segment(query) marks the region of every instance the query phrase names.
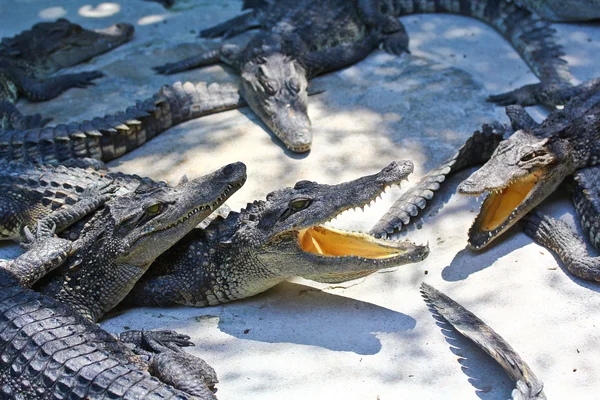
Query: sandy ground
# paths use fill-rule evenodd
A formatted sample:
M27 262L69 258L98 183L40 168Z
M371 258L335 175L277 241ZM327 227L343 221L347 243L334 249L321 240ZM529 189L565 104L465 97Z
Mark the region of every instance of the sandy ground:
M413 241L430 244L432 254L423 262L398 268L342 285L327 286L298 278L244 301L208 308L145 308L126 311L103 321L101 326L114 333L127 329L174 329L192 336L197 346L190 351L208 361L219 372L219 399L325 398L334 399L509 399L513 383L490 358L456 333L441 331L421 299L418 287L423 280L446 292L488 322L519 352L543 381L549 398L595 398L600 381L599 286L571 277L547 250L537 246L516 227L481 254L466 248L467 231L479 206L475 200L453 194L456 185L468 172L452 180L453 184L436 203L437 215L426 215L423 228L407 233ZM313 151L303 157L287 153L248 109L230 111L179 125L133 152L111 163L110 168L174 182L182 175L199 176L237 159L248 164L249 182L228 202L233 210L303 178L331 184L376 172L394 159L412 159L416 165L413 181L448 156L482 123L496 119L507 122L502 109L485 102L486 96L537 81L518 54L492 28L472 19L446 15L421 15L402 18L410 34L412 54L396 58L378 50L359 64L312 81L327 92L310 99L309 113L314 129ZM157 4L138 0L108 3L40 0L5 0L0 3L0 37L11 36L39 21L65 17L91 28L123 21L136 25L134 41L73 70L99 69L107 74L92 89L73 89L48 103L18 103L24 113L39 112L58 123L84 119L119 110L154 93L162 84L180 80L220 82L237 79L220 65L166 77L154 74L150 67L191 55L220 42L195 38L199 30L238 14L241 1L178 0L178 5L168 12ZM600 24L555 26L577 81L596 77L600 51ZM348 212L336 221L336 226L368 230L402 192L394 189L365 212ZM575 226L574 212L567 195L558 194L544 204L545 210ZM0 250L6 257L18 253L16 246L5 246ZM548 111L533 108L534 115L540 118Z

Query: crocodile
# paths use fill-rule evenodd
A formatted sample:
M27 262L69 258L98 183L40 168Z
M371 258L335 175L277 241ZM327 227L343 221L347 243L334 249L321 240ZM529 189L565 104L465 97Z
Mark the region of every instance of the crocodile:
M446 295L426 283L421 284L421 293L425 301L438 315L442 317L461 334L473 342L499 363L510 378L517 384L510 397L515 400L541 400L546 399L543 384L536 376L528 365L519 355L502 337L475 315Z
M596 79L581 84L577 88L582 94L572 99L566 106L551 113L542 124L538 124L521 106L513 105L505 108L512 126L506 127L499 123L484 126L483 132L476 132L463 148L447 162L427 174L420 182L405 193L369 232L377 237L386 237L401 229L427 205L446 177L460 170L463 166L484 165L458 186L458 193L479 197L486 192L491 192L484 201L479 214L469 232L469 246L475 249L481 249L498 237L552 193L565 178L597 164L598 150L597 140L600 134L597 124L600 110L600 80ZM585 218L592 219L589 213Z
M555 43L554 33L548 23L512 2L493 0L442 2L438 1L391 0L321 1L315 0L291 1L245 0L242 7L250 11L201 32L202 37L230 37L257 26L262 30L254 36L244 48L229 43L181 61L156 67L157 72L168 74L220 62L233 67L240 76L240 91L252 109L269 129L293 152L309 152L312 142L312 128L308 117L306 92L309 80L315 76L342 68L360 61L380 46L394 55L408 51L408 35L398 16L429 12L461 14L479 19L493 26L511 43L540 79L541 83L525 86L507 93L491 96L489 100L503 105L515 103L523 105L543 104L550 105L562 104L576 93L570 83L572 78L564 61L561 47Z
M68 304L84 317L96 321L123 299L136 282L159 255L183 237L241 187L246 180L246 169L244 163L233 163L205 176L181 183L174 187L141 185L134 192L112 197L101 203L103 207L94 213L73 243L73 250L63 265L34 287L43 294ZM78 208L82 217L90 212L90 205L82 200L64 210L60 209L55 212L52 222L63 219L55 214L67 214L69 209Z
M348 209L363 208L378 197L388 186L399 184L414 170L411 161L392 162L378 173L335 185L328 185L307 181L297 182L293 188L289 187L269 193L265 200L255 201L239 212L232 212L225 218L216 217L205 229L195 229L155 261L124 301L128 305L165 306L179 304L199 307L219 304L256 295L294 276L326 283L338 283L366 276L381 269L420 261L428 256L428 246L416 245L408 241L381 240L360 232L349 232L323 225Z
M140 146L157 135L177 124L212 113L243 106L245 102L241 99L236 85L196 83L198 84L176 82L172 85L165 85L154 95L143 101L139 101L125 110L88 120L53 126L14 130L0 131L0 160L48 164L65 164L72 165L73 160L97 160L106 162L116 158Z
M34 241L28 243L29 250L14 260L0 262L0 341L0 398L5 399L43 399L58 398L81 399L179 399L214 400L214 386L217 381L215 371L202 360L182 351L178 347L191 345L187 336L170 331L128 331L121 334L119 340L80 314L70 306L30 289L35 282L65 262L73 250L71 241L53 236L51 231L39 229ZM128 273L116 264L113 274ZM82 294L86 288L79 288Z
M552 112L541 124L537 124L522 108L514 107L508 115L517 131L499 145L488 162L458 186L459 193L475 196L489 193L482 205L481 210L469 232L469 245L475 249L481 249L499 236L552 193L566 178L581 169L597 165L600 152L600 79L584 83L587 93L576 97L563 108Z
M38 220L49 217L54 211L85 201L89 204L90 211L112 197L134 192L141 187L153 187L166 186L165 182L156 182L148 178L143 178L137 175L61 166L56 167L44 165L0 161L0 231L0 240L13 240L19 242L24 239L24 228L28 226L34 226ZM57 234L75 223L79 215L63 213L61 222L54 217Z
M570 0L566 1L562 0L517 0L518 3L545 19L551 21L563 22L584 21L600 19L600 0Z
M48 120L33 119L20 115L12 106L21 95L32 101L45 101L56 97L69 88L84 87L94 83L92 81L102 76L101 72L95 71L58 75L52 75L63 68L74 66L112 49L130 40L134 32L134 28L131 24L119 23L103 29L93 30L84 29L79 25L62 18L54 22L44 22L35 24L32 28L10 38L3 38L0 44L0 116L10 114L10 118L1 117L2 128L12 127L17 128L40 125Z

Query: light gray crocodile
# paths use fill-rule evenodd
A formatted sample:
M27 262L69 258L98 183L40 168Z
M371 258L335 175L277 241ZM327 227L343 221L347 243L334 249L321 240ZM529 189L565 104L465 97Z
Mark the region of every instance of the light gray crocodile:
M234 68L240 76L240 91L252 109L269 129L293 152L309 151L312 143L312 128L307 113L307 94L308 80L318 75L348 66L361 60L380 46L395 55L407 51L409 39L405 29L397 17L417 13L451 13L464 15L479 19L493 26L511 43L540 79L541 83L526 86L488 99L502 105L517 103L523 105L543 104L550 105L563 104L576 93L570 83L571 79L561 47L555 42L554 33L547 22L514 3L497 0L455 1L413 0L297 0L293 1L245 0L242 9L251 9L245 13L201 32L204 37L233 36L252 28L262 28L245 47L227 44L181 61L154 68L161 73L173 73L196 67L222 62Z
M225 219L217 218L205 229L195 229L158 259L134 288L126 300L128 304L147 305L165 305L182 304L194 306L214 305L255 295L294 276L330 283L342 282L362 277L384 268L421 261L429 254L428 246L416 245L408 241L380 240L359 232L348 232L322 225L346 210L365 206L374 200L387 186L399 184L413 171L413 164L408 161L391 163L379 173L336 185L326 185L308 181L300 181L292 188L286 188L268 194L265 201L255 201L239 212L231 212Z

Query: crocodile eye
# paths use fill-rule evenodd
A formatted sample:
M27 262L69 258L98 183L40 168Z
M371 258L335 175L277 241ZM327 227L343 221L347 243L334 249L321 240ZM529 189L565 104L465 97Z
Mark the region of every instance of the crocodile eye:
M272 95L276 94L277 90L276 89L269 81L265 80L261 80L261 84L266 92L270 95Z
M74 24L72 25L71 26L71 33L77 34L82 32L83 30L83 29L80 25Z
M545 152L543 151L533 151L528 153L527 153L521 157L521 161L524 162L530 161L535 158L541 156L545 154Z
M163 205L159 203L156 203L146 208L145 212L150 215L155 215L159 213L162 209Z
M295 211L299 211L307 207L311 204L311 199L301 198L299 199L295 199L291 201L290 200L289 207L290 209Z
M290 91L294 93L299 93L300 91L300 87L299 83L297 79L291 79L287 82L287 86Z

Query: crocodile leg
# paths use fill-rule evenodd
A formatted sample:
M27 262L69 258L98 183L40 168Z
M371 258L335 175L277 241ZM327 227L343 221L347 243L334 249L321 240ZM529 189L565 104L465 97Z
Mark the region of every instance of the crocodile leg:
M213 392L218 381L217 375L213 368L200 358L191 355L184 352L181 347L194 346L189 336L180 334L176 332L167 330L159 331L149 331L132 330L121 333L119 337L120 341L134 346L133 352L150 357L148 367L149 373L157 378L162 382L166 383L188 394L198 396L202 399L215 399Z
M540 212L533 211L528 214L522 219L523 223L524 232L531 237L537 243L553 251L572 274L582 279L600 282L600 257L589 257L585 244L579 236L565 223Z
M25 74L12 74L16 81L20 85L22 92L29 100L36 101L46 101L55 98L65 91L71 88L84 88L90 85L93 85L92 81L103 76L102 72L94 71L71 74L66 74L41 80L35 79Z
M237 54L240 50L238 46L231 44L225 44L216 49L210 50L188 58L172 63L168 63L161 66L158 66L151 68L158 73L168 75L204 66L215 64L221 61L226 62L233 55Z
M566 223L539 212L532 212L524 217L523 225L525 233L531 237L539 244L548 248L554 252L573 275L583 279L600 282L600 257L590 257L583 241ZM583 230L588 236L593 246L600 250L600 171L599 166L579 170L575 175L573 202Z
M29 129L31 128L42 127L48 123L52 118L48 118L42 119L41 115L37 114L25 116L11 102L2 100L0 103L0 131L12 129Z
M504 339L475 315L447 296L426 283L422 283L421 292L427 304L431 307L461 334L472 341L501 365L511 379L517 384L512 393L512 400L523 400L546 399L543 389L543 384L536 376L528 365Z
M30 288L37 280L63 264L72 250L71 241L53 236L53 229L38 229L38 235L30 237L31 241L27 244L29 250L15 259L4 263L1 268L10 272L13 277L17 279L20 285Z
M441 184L449 176L465 168L482 164L488 160L502 139L505 131L504 127L500 123L493 126L484 125L481 131L476 131L457 152L447 161L427 174L415 185L406 191L391 207L369 232L376 237L387 237L405 227L409 222L426 208L429 202L433 197L435 191L439 190Z
M258 20L255 12L251 11L228 20L222 23L201 31L198 37L209 38L213 38L220 37L227 38L235 36L247 30L258 28L262 25Z

